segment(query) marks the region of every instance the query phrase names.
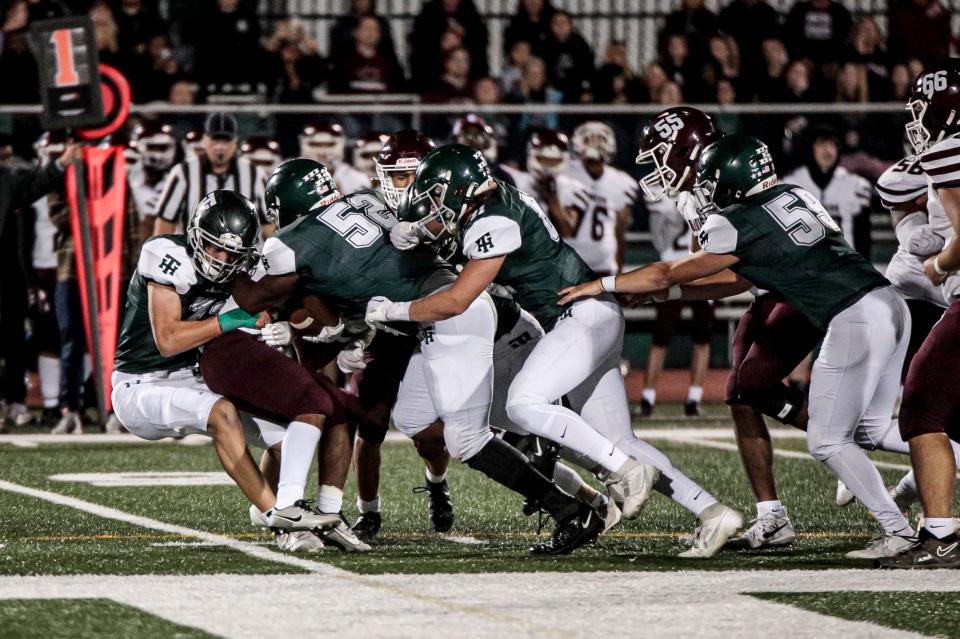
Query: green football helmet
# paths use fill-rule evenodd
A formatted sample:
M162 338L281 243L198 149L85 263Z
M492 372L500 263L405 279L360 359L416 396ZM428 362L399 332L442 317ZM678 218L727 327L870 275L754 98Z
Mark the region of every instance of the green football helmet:
M727 207L776 184L776 172L771 154L766 144L751 136L739 134L724 136L706 147L698 160L696 179L693 191L701 211L706 212Z
M261 229L258 213L253 202L236 192L228 190L216 190L207 194L200 202L187 228L187 239L194 265L201 276L213 283L224 283L241 273L247 271L255 265L258 257L257 248L260 237ZM207 250L226 253L227 259L222 259Z
M482 152L463 144L451 144L436 148L424 157L418 168L413 182L407 190L398 207L398 218L415 223L420 237L435 242L457 235L463 217L469 207L480 196L493 190L496 186Z
M265 192L265 201L268 211L281 229L287 226L310 211L330 203L339 198L340 194L335 182L326 166L314 160L305 158L294 158L286 161L279 165L267 181Z

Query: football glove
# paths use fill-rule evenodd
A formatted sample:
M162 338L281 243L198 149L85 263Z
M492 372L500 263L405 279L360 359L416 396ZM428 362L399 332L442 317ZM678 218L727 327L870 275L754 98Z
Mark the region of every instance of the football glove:
M324 326L317 335L304 335L303 340L310 343L317 344L326 344L338 341L338 339L345 329L345 325L341 317L337 326Z
M926 257L938 253L943 249L945 242L944 238L934 231L933 227L928 224L924 224L919 226L910 234L906 248L910 254L920 257Z
M390 240L394 247L404 251L413 249L420 244L420 239L416 232L416 228L414 224L410 222L401 221L392 227L390 234Z
M339 353L336 360L338 368L345 374L353 373L365 369L366 363L364 356L364 349L363 344L359 341L354 341L349 347Z
M377 296L368 301L365 317L366 322L371 325L375 325L395 321L410 321L409 314L410 302L393 302L387 298L382 296Z
M275 348L281 348L290 344L292 340L292 334L290 322L277 322L268 324L261 329L260 338L266 345Z

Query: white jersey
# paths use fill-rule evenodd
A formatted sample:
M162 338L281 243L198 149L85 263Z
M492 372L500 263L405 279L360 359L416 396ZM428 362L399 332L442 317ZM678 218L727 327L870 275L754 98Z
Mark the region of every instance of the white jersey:
M555 181L558 201L562 208L575 210L578 215L578 226L573 238L564 238L585 260L593 270L594 266L586 259L573 242L580 233L584 220L589 218L595 203L587 187L579 181L564 174L556 174ZM530 173L512 169L510 175L515 181L515 185L518 190L535 198L543 211L549 212L548 204L539 196L536 177Z
M636 200L639 187L637 181L628 174L610 166L605 166L600 178L595 179L588 174L579 160L572 160L566 174L584 185L589 199L589 209L584 209L574 236L565 240L597 274L610 274L618 272L617 257L619 248L616 233L619 212L625 208L630 209Z
M128 182L137 212L138 219L142 220L147 217L154 217L157 213L157 207L166 181L161 174L159 179L151 184L150 179L156 175L145 170L141 162L127 165Z
M939 141L920 156L920 165L926 177L928 186L928 213L929 221L934 230L943 235L948 243L955 240L955 232L945 214L938 190L960 188L960 133ZM952 274L943 285L943 291L946 298L960 297L960 274Z
M690 225L681 214L675 201L668 197L662 197L657 202L645 197L645 203L649 216L649 221L652 243L662 261L676 260L688 256L691 250L692 229Z
M867 180L846 170L838 165L824 190L812 179L809 169L805 166L797 169L784 177L782 182L799 186L811 193L821 202L828 212L838 223L848 244L855 247L854 236L854 219L861 214L869 215L871 195L871 185Z
M32 206L35 214L34 229L34 243L32 251L32 266L36 269L56 269L58 264L55 249L55 240L57 229L51 220L49 214L49 199L45 196L35 202Z
M338 189L342 194L347 195L363 189L368 189L372 187L370 178L365 174L348 163L341 161L336 164L332 171L332 175L337 185Z

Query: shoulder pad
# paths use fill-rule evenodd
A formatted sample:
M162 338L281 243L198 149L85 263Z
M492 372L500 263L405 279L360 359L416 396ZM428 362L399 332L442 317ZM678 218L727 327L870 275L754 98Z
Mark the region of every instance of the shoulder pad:
M913 201L927 192L927 179L923 173L918 157L908 156L887 168L877 181L876 189L884 208L893 209Z
M192 260L185 247L166 236L158 236L148 240L143 244L137 267L138 271L145 279L162 285L174 287L178 294L185 294L191 287L197 283L197 277Z

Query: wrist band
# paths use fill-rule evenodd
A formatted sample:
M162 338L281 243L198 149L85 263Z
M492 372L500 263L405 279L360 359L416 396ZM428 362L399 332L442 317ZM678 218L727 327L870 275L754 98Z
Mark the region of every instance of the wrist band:
M616 275L611 275L600 278L600 284L601 288L604 292L608 292L612 293L616 292Z
M682 295L681 284L674 284L669 287L668 292L666 299L667 301L676 300L680 299Z
M388 321L410 321L409 310L412 302L392 302L388 308L386 313Z
M933 266L936 273L941 276L948 276L949 272L942 269L939 262L939 255L934 258L933 262Z

